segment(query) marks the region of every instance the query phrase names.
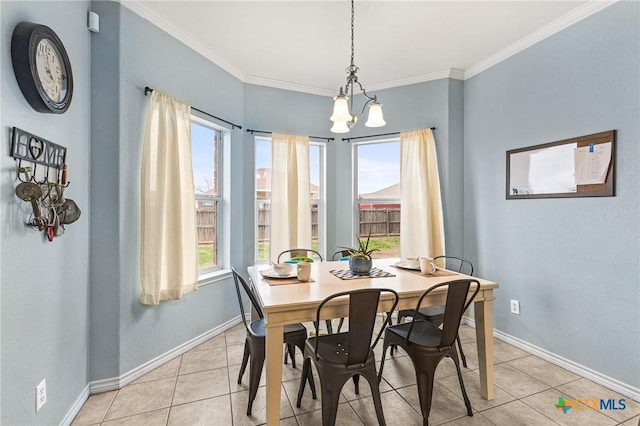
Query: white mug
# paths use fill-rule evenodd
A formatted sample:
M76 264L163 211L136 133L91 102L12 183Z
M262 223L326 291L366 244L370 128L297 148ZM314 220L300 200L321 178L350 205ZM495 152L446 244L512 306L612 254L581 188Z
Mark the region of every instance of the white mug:
M420 270L422 274L432 274L436 272L437 268L433 258L432 260L432 258L421 257L419 259L420 266Z
M310 263L306 262L301 262L297 264L297 276L298 280L302 282L305 282L309 281L310 277L311 267Z

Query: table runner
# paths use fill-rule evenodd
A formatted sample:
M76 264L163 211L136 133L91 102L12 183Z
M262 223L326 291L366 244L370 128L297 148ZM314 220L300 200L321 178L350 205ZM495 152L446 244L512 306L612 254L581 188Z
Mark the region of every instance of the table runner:
M386 271L373 267L368 275L357 275L352 273L350 269L340 270L330 270L329 272L335 276L343 280L347 280L369 278L391 277L395 276L395 275Z

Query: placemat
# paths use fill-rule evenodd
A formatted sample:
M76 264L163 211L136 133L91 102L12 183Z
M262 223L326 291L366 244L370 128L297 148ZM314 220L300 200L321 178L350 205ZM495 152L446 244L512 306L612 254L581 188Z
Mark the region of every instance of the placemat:
M269 284L270 286L274 286L292 284L301 284L315 282L311 277L308 281L301 281L296 277L289 278L283 279L273 278L269 278L263 277L263 280Z
M422 274L420 270L416 270L403 268L399 268L395 266L391 265L392 266L396 268L405 270L412 273L424 276L440 277L449 276L459 275L458 273L444 269L442 269L438 268L434 273L430 274Z
M386 271L373 267L368 275L357 275L352 273L350 269L342 270L331 270L330 273L343 280L359 279L366 278L392 277L395 275Z

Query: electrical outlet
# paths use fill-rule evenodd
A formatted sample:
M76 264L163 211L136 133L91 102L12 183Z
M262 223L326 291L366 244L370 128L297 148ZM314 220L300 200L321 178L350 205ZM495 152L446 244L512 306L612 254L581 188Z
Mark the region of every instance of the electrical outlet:
M511 313L518 315L520 315L520 307L519 302L520 301L511 299L510 302L510 309Z
M35 395L36 397L36 412L38 412L47 401L46 383L46 379L43 379L36 387Z

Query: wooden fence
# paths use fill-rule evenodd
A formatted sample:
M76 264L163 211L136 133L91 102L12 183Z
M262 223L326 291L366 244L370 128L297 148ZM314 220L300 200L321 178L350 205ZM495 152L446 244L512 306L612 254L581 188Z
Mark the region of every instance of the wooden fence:
M199 244L211 244L215 243L216 238L216 212L215 208L208 207L204 208L197 208L196 211L197 236Z
M369 229L372 236L396 236L400 234L400 208L392 208L390 209L365 209L360 211L360 235L369 235ZM270 219L271 213L268 205L258 209L258 241L269 241ZM312 206L312 238L317 238L318 232L318 211L317 206Z
M359 216L360 222L359 236L368 236L370 232L370 236L396 236L400 235L400 208L393 208L391 209L361 209Z

